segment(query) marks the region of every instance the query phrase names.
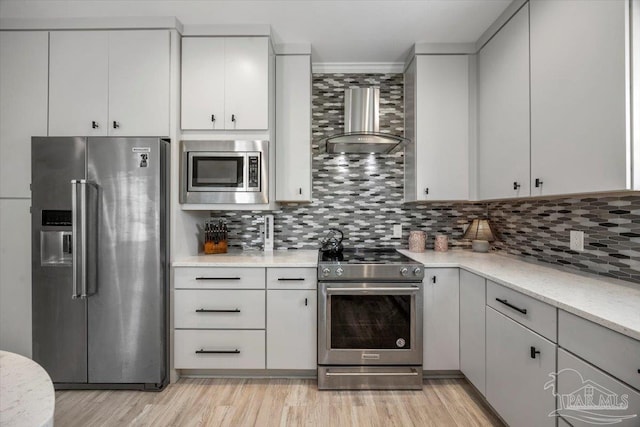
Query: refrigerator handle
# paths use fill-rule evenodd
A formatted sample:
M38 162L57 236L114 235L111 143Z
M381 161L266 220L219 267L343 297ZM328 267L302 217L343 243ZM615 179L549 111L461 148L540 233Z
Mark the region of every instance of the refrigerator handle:
M87 298L87 282L88 276L87 253L87 186L88 182L85 180L72 180L72 246L74 249L72 255L73 276L72 299L83 298Z

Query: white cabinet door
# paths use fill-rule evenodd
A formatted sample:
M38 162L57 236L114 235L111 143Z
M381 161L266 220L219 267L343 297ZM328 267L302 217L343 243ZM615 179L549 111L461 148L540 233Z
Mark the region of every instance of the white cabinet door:
M291 369L308 370L317 368L317 296L315 290L267 290L267 369Z
M257 130L268 129L269 93L268 77L269 73L269 42L267 37L238 37L236 38L225 38L225 130Z
M467 200L469 196L469 164L468 160L469 142L469 63L467 55L420 55L415 58L416 63L415 160L416 200Z
M312 174L311 167L311 60L309 55L289 55L276 57L276 133L277 137L276 158L276 201L311 201Z
M460 369L459 360L459 268L432 268L425 270L425 278L423 282L424 290L424 318L423 341L423 370L456 370Z
M627 93L626 76L626 35L628 2L605 0L575 1L553 1L535 0L530 3L531 93L531 160L532 196L564 194L626 189L628 185L627 123L626 118ZM543 183L536 188L536 179Z
M197 130L224 129L225 77L225 39L209 37L184 37L182 41L182 73L181 80L182 84L181 99L181 128L185 130Z
M478 187L480 199L489 199L530 196L530 151L529 90L529 10L527 4L482 48L478 56Z
M0 198L18 197L31 198L29 186L31 179L31 136L47 136L48 57L48 32L12 31L2 31L0 35Z
M106 136L108 124L108 31L55 31L50 33L49 88L49 136Z
M32 354L31 281L31 229L30 200L0 199L0 349L21 354L30 358Z
M483 277L461 270L460 277L460 369L470 382L484 395L486 394L485 383L485 334L486 282Z
M109 136L169 136L169 131L170 47L169 32L162 30L153 31L109 31L109 101Z
M486 398L492 406L509 425L523 427L555 427L555 418L548 415L556 409L555 397L550 390L544 390L545 384L551 379L550 374L556 371L556 345L517 323L491 308L486 307Z

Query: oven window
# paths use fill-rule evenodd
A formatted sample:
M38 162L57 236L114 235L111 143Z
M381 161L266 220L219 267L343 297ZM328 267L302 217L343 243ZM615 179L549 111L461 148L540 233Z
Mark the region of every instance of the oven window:
M220 157L216 156L214 157L194 156L192 159L192 187L223 187L242 188L244 185L243 179L244 161L244 157L238 156Z
M411 349L411 295L331 295L331 348L336 349Z

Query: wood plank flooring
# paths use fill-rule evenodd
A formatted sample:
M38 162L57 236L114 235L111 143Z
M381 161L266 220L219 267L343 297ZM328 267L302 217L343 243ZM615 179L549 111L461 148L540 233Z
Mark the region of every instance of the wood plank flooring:
M314 426L465 426L504 426L486 407L466 380L453 379L425 380L423 391L319 391L315 380L301 379L182 379L161 392L117 391L56 391L55 425L59 427L76 426Z

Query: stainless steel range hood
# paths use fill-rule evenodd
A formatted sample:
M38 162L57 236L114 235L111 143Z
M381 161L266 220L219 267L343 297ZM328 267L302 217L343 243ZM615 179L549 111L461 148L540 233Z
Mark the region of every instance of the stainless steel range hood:
M407 140L403 137L379 132L379 87L374 87L345 89L344 133L325 138L327 153L379 153L386 154L400 149Z

